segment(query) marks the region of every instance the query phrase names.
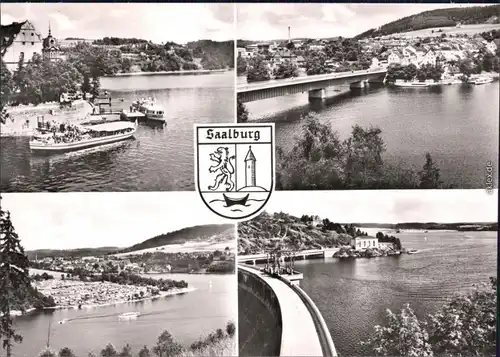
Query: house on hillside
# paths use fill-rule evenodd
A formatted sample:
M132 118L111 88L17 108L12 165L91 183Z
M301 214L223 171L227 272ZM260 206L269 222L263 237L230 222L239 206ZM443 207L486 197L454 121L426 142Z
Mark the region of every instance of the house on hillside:
M365 236L360 236L351 239L351 246L356 250L364 250L368 248L380 248L378 238Z
M388 64L401 64L403 57L403 55L398 51L391 51L387 59L388 60Z

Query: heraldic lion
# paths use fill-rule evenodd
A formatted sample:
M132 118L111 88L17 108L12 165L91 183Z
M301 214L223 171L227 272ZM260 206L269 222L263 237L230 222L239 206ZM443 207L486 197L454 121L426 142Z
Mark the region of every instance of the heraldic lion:
M234 155L229 158L229 151L228 147L218 147L214 152L210 154L210 160L216 162L216 164L209 167L209 172L214 173L219 172L215 179L214 184L208 187L208 189L214 191L218 189L221 184L225 184L227 192L233 190L235 185L232 179L232 175L235 173L234 166L230 161L235 159Z

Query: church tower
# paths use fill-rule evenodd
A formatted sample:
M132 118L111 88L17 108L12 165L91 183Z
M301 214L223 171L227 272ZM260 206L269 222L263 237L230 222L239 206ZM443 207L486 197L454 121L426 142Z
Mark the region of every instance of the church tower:
M245 186L248 187L252 187L256 186L256 159L251 149L251 146L249 146L249 149L245 159Z

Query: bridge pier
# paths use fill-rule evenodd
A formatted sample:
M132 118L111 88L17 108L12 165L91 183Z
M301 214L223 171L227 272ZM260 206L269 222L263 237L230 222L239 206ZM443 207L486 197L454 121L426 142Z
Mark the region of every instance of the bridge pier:
M317 89L308 91L309 100L322 99L324 99L326 96L326 92L324 88L320 89Z
M354 82L350 84L350 89L361 89L365 88L369 86L369 81L367 80L362 80L358 82Z

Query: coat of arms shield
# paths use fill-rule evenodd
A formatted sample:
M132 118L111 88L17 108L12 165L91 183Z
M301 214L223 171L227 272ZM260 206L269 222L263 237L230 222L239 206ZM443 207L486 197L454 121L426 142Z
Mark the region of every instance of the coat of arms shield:
M264 124L240 125L229 124L195 125L195 179L197 183L197 189L204 203L215 213L225 218L236 220L243 220L251 218L261 211L269 199L275 184L275 164L274 123Z

